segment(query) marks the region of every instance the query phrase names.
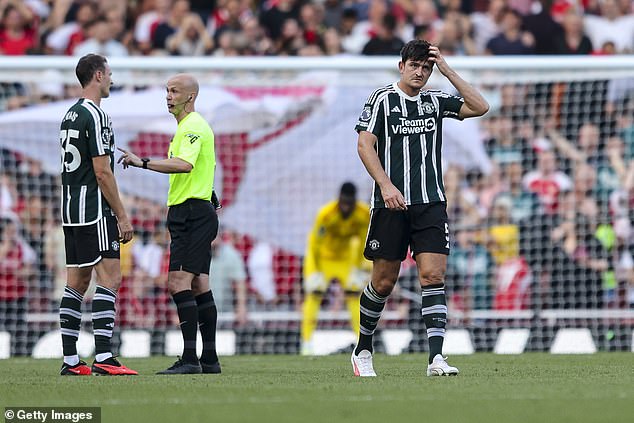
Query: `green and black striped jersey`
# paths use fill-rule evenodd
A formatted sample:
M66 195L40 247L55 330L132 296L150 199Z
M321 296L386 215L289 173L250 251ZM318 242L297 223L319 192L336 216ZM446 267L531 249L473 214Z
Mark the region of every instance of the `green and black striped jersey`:
M111 168L114 173L114 135L110 118L102 109L89 99L81 98L66 113L61 123L60 136L62 162L61 179L62 183L61 198L61 217L63 226L73 226L90 225L101 219L105 212L112 213L97 183L92 161L92 157L109 155Z
M383 168L393 183L403 195L407 205L422 204L440 201L445 201L441 155L442 143L442 119L446 117L459 119L459 112L464 100L460 97L447 94L437 90L424 90L414 97L407 95L398 87L397 82L373 91L367 100L355 128L357 132L366 131L373 133L378 139L375 148ZM372 208L384 208L385 206L379 187L374 183Z

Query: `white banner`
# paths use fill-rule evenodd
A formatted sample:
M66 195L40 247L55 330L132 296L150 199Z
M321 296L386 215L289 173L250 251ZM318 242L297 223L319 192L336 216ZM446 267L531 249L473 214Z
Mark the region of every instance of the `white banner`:
M299 255L303 253L306 234L319 207L336 196L341 183L348 180L358 184L360 199L370 199L371 181L357 156L355 124L366 98L375 87L343 86L336 84L336 76L331 83L320 86L305 84L263 88L202 87L195 107L210 123L216 135L216 147L219 160L215 184L222 198L227 180L231 182L233 202L222 211L221 222L229 228ZM75 100L70 100L4 113L0 117L0 146L42 161L46 170L55 174L59 171L61 156L58 135L61 118ZM146 139L170 137L176 128L175 119L167 112L164 89L155 88L136 92L115 92L100 105L112 117L117 145L125 148L140 140L140 133ZM458 122L447 119L444 124L445 159L470 167L488 168L488 161L482 147L477 121ZM124 170L117 168L116 173L121 191L163 202L166 197L169 179L166 175L135 169ZM299 79L311 80L307 72ZM244 161L239 167L236 161Z

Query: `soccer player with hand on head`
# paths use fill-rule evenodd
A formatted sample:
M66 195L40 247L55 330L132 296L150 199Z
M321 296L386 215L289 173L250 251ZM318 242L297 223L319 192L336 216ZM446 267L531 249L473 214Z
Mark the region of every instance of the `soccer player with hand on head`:
M423 40L412 40L403 47L399 64L400 80L376 90L369 96L355 128L358 133L358 153L366 169L374 181L371 218L364 255L373 262L372 275L360 298L360 338L351 358L354 375L366 377L376 376L372 363L373 335L385 304L396 283L401 263L410 248L416 261L422 292L422 317L427 329L429 344L428 376L458 375L458 369L449 365L441 354L447 319L444 279L449 251L449 230L443 181L441 155L443 118L461 119L484 115L489 109L488 103L477 90L465 81L448 65L437 47ZM437 90L423 89L432 74L434 64L456 89L461 96L450 95Z
M312 355L314 351L312 337L317 325L317 319L323 296L332 282L337 280L344 291L346 305L350 313L350 323L355 334L359 334L359 296L366 279L364 268L367 262L363 256L364 242L369 221L369 208L364 204L356 200L356 185L346 181L341 187L339 198L323 206L318 213L308 238L303 270L305 297L303 304L301 334L302 344L301 355Z

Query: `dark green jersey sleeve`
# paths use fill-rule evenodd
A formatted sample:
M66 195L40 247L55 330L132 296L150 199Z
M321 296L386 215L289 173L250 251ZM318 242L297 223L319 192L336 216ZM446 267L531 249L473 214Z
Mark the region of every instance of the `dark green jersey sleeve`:
M464 99L461 97L443 93L443 95L438 96L440 111L441 109L441 116L444 118L451 118L460 120L459 113L461 108L464 103Z
M370 96L366 102L357 122L355 129L358 132L365 131L373 133L377 138L382 135L385 122L384 100L385 96L378 92L380 90L375 90ZM385 89L379 89L382 91Z
M101 111L97 109L94 105L88 102L84 102L82 105L84 112L82 115L85 128L85 132L84 132L86 144L90 157L94 157L109 154L105 147L107 146L108 142L103 138L107 131L106 118Z

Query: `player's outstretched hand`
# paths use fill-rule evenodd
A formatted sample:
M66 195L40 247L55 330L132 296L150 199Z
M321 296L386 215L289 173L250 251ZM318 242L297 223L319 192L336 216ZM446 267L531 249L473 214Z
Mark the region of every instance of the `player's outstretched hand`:
M441 73L444 75L451 69L440 52L439 48L433 45L429 47L429 58L428 60L436 65Z
M388 209L395 210L407 210L405 200L402 194L393 184L389 184L389 185L381 189L382 196L385 204Z
M122 243L126 243L133 239L134 231L132 224L126 217L122 219L118 219L119 238Z
M142 163L141 159L133 153L118 147L116 148L124 154L118 159L117 163L122 163L124 170L130 166L137 167L141 167Z

